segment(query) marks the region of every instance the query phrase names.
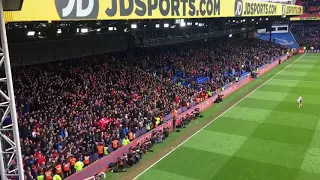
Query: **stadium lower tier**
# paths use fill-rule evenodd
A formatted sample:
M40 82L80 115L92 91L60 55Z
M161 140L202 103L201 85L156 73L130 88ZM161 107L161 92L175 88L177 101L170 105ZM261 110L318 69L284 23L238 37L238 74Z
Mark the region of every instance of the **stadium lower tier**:
M14 83L19 121L20 136L25 169L28 177L35 179L39 176L49 178L56 174L67 172L64 176L68 176L76 171L81 171L84 165L88 165L117 149L128 144L143 132L153 129L179 113L227 88L228 85L237 81L267 64L274 62L289 51L287 47L270 42L254 39L239 39L224 42L204 41L151 49L136 49L130 62L123 53L112 55L105 55L65 61L22 67L14 70ZM10 124L10 117L3 124Z

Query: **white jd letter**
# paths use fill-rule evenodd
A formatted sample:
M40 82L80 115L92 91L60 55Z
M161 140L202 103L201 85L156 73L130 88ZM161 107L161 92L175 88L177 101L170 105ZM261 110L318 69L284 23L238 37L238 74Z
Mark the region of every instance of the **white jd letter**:
M242 2L238 1L237 3L237 7L235 11L235 15L241 15L242 11Z
M69 15L70 15L70 14L72 11L75 4L75 0L69 0L69 1L68 5L64 8L62 10L62 16L65 17Z
M89 0L89 3L86 9L83 9L82 5L82 1L84 0L77 0L77 14L76 12L77 17L85 17L89 15L90 15L91 11L92 12L94 5L94 0Z

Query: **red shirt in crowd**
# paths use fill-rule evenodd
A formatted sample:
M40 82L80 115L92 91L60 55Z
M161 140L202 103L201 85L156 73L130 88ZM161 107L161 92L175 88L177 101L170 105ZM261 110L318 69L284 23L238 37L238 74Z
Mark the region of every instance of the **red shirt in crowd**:
M53 158L55 158L59 156L58 152L55 150L52 155Z
M45 157L41 155L38 159L38 165L41 165L46 162L46 158Z
M215 65L214 69L217 70L218 70L219 66L218 68L218 65Z
M98 126L102 129L104 129L105 128L107 124L111 123L113 120L114 119L108 118L101 118L99 121Z
M175 102L178 103L180 99L180 97L178 96L175 97Z

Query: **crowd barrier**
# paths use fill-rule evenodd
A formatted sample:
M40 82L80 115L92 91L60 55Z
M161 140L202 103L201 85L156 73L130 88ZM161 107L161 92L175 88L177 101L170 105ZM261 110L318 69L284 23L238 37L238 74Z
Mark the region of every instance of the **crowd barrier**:
M108 155L94 162L85 168L81 171L68 177L67 180L74 180L87 179L92 177L101 172L105 171L110 163L118 161L117 160L119 156L120 158L123 154L128 152L130 147L134 147L138 144L145 143L146 139L152 137L152 131L157 131L162 130L165 128L169 128L169 132L173 130L173 118L172 120L173 115L166 116L166 122L154 129L148 132L144 129L134 135L136 138L128 145L122 147ZM190 113L198 108L202 111L213 105L216 98L218 94L222 94L226 97L243 86L249 83L251 78L249 74L245 76L240 78L238 82L233 84L231 83L225 86L225 90L219 93L214 95L206 100L188 109L184 108L179 110L180 113L178 114L177 119L179 119L186 116L186 114ZM274 61L259 68L259 76L267 72L279 64L279 60L282 62L286 60L293 55L294 51L291 54L285 55Z

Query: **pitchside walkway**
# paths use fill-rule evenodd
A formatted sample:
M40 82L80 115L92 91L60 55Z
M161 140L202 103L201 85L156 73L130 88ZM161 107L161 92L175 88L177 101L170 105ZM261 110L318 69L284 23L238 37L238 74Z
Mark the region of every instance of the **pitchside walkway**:
M243 95L245 91L262 82L267 81L226 111L220 116L176 148L155 164L148 168L136 178L140 180L159 179L189 180L200 179L229 180L245 179L268 180L309 180L320 179L320 98L320 55L308 54L284 63L250 84L246 86L227 98L226 100ZM204 112L205 118L212 117L215 112L214 108L221 108L218 106L214 106ZM300 93L303 98L303 108L299 109L297 103L297 98Z

